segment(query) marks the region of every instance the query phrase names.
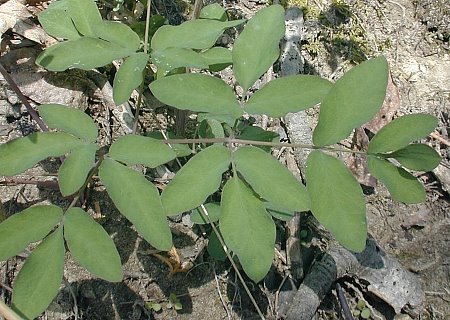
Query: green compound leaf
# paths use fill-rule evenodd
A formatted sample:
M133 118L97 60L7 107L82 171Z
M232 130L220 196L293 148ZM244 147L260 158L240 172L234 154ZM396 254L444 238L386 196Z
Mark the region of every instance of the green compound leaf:
M368 147L368 153L373 154L391 152L406 147L411 142L421 139L425 137L434 130L438 123L438 119L432 115L422 114L413 114L400 117L394 120L379 130L379 131L371 140Z
M212 47L224 30L238 25L244 22L244 20L240 20L221 22L222 21L203 19L192 20L187 21L177 26L164 25L157 30L153 36L151 42L151 48L154 50L158 50L172 47L196 49L206 49Z
M308 158L307 163L306 175L307 179L307 189L311 198L311 210L313 214L321 224L325 226L335 237L338 242L348 249L357 252L361 252L365 247L367 231L364 196L360 186L349 170L340 160L316 150L311 152Z
M209 70L216 72L220 71L224 69L228 66L232 64L232 54L230 50L226 48L220 47L214 47L210 49L199 54L204 58L206 62L209 66Z
M77 68L85 70L89 70L109 64L111 61L128 56L134 53L135 51L104 40L90 37L85 37L71 41L67 41L53 45L40 54L36 59L37 64L51 71L63 71L72 68Z
M79 208L72 207L66 212L64 220L64 237L71 253L75 260L95 276L111 282L120 282L123 276L120 257L114 243L106 231L93 219L84 211Z
M67 11L68 7L67 1L57 1L51 3L45 10L38 14L38 19L40 23L46 32L53 37L66 39L73 40L77 39L81 37L76 28L70 16Z
M259 90L254 93L246 104L244 109L251 114L265 114L271 117L281 117L290 112L297 112L311 107L321 102L331 89L332 83L317 76L305 75L296 75L279 78L271 81Z
M149 167L154 168L176 158L176 153L166 144L153 138L134 135L125 135L116 140L112 145L109 151L109 156L114 159L129 165L142 164Z
M207 212L208 212L209 220L204 213L204 212L201 207L197 207L197 208L193 210L190 216L191 221L196 224L209 224L211 220L211 222L215 222L219 220L220 212L221 211L219 203L206 203L204 206Z
M228 18L226 12L223 8L223 7L216 3L213 3L202 8L200 13L199 18L204 19L216 20L221 21L227 21Z
M218 145L214 145L205 149L190 159L180 170L166 187L162 193L161 198L162 203L167 215L174 215L179 214L197 207L204 203L207 197L216 191L219 187L222 180L222 174L229 168L231 155L230 152L226 147Z
M31 168L40 161L41 161L49 157L55 157L64 155L72 149L78 146L85 144L85 142L69 134L61 132L38 132L30 135L12 140L4 144L0 145L0 175L8 176L12 176Z
M113 96L114 102L118 105L125 103L130 97L132 92L136 88L142 83L143 77L143 72L146 66L148 59L148 54L141 52L133 54L125 59L115 76L113 84Z
M89 142L96 142L98 131L94 121L87 114L76 108L58 104L43 104L38 107L40 116L44 119L45 123L51 128L57 129L71 134L81 139L83 139Z
M65 251L62 228L60 227L46 238L43 241L31 254L27 259L19 273L14 283L14 287L12 299L12 307L19 315L27 319L34 319L48 307L57 294L63 277Z
M246 92L260 76L266 72L269 68L277 59L279 55L279 43L285 33L284 10L281 5L272 5L257 12L251 20L249 20L243 31L236 40L232 51L233 65L233 71L237 80Z
M172 237L160 199L159 193L155 186L151 183L141 174L111 159L105 159L99 169L99 176L102 182L105 186L110 197L119 211L130 221L135 225L136 229L144 239L157 249L167 251L172 247Z
M40 240L46 236L62 218L63 213L60 207L52 205L36 205L13 215L0 224L0 261L6 260L23 251L29 243L35 242Z
M315 129L313 135L313 141L316 146L324 146L333 144L347 138L351 131L371 119L378 111L381 107L385 96L388 78L388 65L386 59L382 56L366 61L353 68L338 80L325 97L321 104L318 124Z
M158 67L158 76L165 76L169 72L175 69L182 67L186 67L204 69L208 68L208 64L205 59L198 53L191 49L185 48L179 48L173 47L157 50L152 51L152 60L154 64Z
M387 188L395 201L407 203L420 203L426 201L426 193L424 188L420 182L415 177L405 170L392 164L386 160L379 159L373 156L368 156L368 167L369 171L374 177L382 182Z
M58 180L61 193L64 196L70 196L79 190L84 184L90 171L94 165L95 161L95 155L98 148L96 144L86 144L78 147L72 150L66 158L58 171Z
M137 33L134 32L129 26L124 23L115 21L103 21L100 23L96 24L94 30L96 37L107 41L127 49L133 52L140 48L140 39Z
M232 115L236 118L240 117L243 113L235 96L231 88L222 80L212 76L202 74L186 73L160 78L150 84L150 88L155 97L162 102L166 104L179 109L220 114L228 114Z
M389 154L382 156L389 158L394 158L398 161L405 167L409 169L420 171L431 171L439 165L441 158L437 151L431 147L427 145L423 144L411 144L406 147Z
M295 211L306 211L310 209L310 199L305 187L295 178L289 170L269 154L259 148L252 146L239 147L240 148L232 154L232 158L238 171L242 174L245 179L259 195L273 204L285 209Z
M223 190L221 204L222 210L219 223L222 234L226 244L239 258L239 260L245 272L253 281L258 282L264 278L271 266L274 255L275 233L275 225L271 217L267 212L263 204L245 184L238 177L232 177L226 184Z
M95 2L91 0L66 0L68 7L68 12L74 23L76 28L82 35L96 37L95 27L102 23L102 18L98 9Z

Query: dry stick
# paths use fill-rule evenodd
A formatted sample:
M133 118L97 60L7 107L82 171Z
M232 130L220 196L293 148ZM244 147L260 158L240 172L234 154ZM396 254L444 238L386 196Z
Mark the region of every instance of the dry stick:
M203 5L203 1L201 0L195 0L194 7L191 16L191 20L198 19L200 15L200 11L201 11Z
M256 301L251 293L234 261L229 252L227 249L226 245L215 225L211 221L208 213L206 209L203 204L200 207L207 218L209 223L213 229L225 253L237 275L239 279L250 299L256 310L258 314L262 320L265 320L265 318L258 306L256 302Z
M75 320L78 320L78 307L77 303L76 296L70 284L66 278L64 277L63 276L63 280L68 289L71 296L73 300L74 306L73 305L73 310L75 318Z
M44 131L49 131L48 127L45 124L33 108L28 101L28 100L23 94L15 82L0 62L0 72L3 76L6 81L22 102L31 116L36 122L43 132Z
M25 106L28 112L38 125L42 131L47 132L50 130L42 120L23 94L20 89L1 63L0 64L0 72L3 76L4 78ZM59 157L62 163L64 160L64 156Z
M436 131L435 131L431 133L430 134L429 136L435 139L439 142L446 145L446 146L450 146L450 141L444 138Z
M31 185L35 185L39 187L41 187L53 189L59 189L58 182L55 180L47 180L43 181L39 180L27 180L18 178L14 179L9 179L2 181L0 181L0 185L3 186L12 186L26 184ZM1 218L0 216L0 220L1 222ZM1 212L0 215L1 217Z
M336 289L339 302L341 305L345 320L354 320L354 318L350 310L349 306L345 297L342 289L339 283L336 283Z
M138 129L138 120L143 98L144 85L145 81L144 77L143 75L141 85L140 83L139 94L138 99L136 107L135 118L132 130L132 134L136 134ZM144 53L148 54L148 45L149 27L150 23L151 5L151 0L148 0L147 5L146 22L144 38ZM143 72L144 76L145 74L145 69Z

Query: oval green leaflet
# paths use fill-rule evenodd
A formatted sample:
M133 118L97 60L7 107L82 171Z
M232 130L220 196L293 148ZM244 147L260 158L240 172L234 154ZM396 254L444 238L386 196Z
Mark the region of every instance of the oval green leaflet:
M222 180L222 174L229 168L231 157L230 151L226 147L219 145L214 145L205 149L190 159L180 170L173 179L166 187L162 193L161 198L163 205L167 215L174 215L179 214L197 207L204 203L208 196L217 191Z
M340 244L352 251L361 252L365 247L367 231L365 200L361 187L347 167L338 159L323 152L318 150L313 150L308 156L306 172L307 184L307 189L311 199L311 211L320 223L330 230Z
M88 270L94 275L111 282L120 282L122 278L121 260L114 243L105 230L81 208L71 207L66 213L64 219L64 237L71 253L77 262Z

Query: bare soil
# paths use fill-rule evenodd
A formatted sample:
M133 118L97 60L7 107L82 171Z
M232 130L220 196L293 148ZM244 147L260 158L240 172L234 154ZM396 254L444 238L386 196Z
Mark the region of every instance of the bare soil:
M443 158L442 164L433 172L418 175L428 191L425 204L409 205L394 202L385 188L379 184L367 192L367 217L370 233L381 247L395 258L418 279L425 293L425 302L410 314L405 310L395 316L390 305L367 293L355 278L339 279L351 309L356 310L358 301L365 300L373 319L408 319L413 316L422 319L450 319L450 148L449 143L450 121L450 75L449 26L441 21L450 21L448 1L438 1L437 11L433 13L427 1L397 0L292 1L286 4L304 6L305 27L301 50L305 63L304 72L335 80L356 63L380 54L385 55L390 63L393 85L392 117L417 112L430 113L439 118L439 124L434 135L423 141L436 148ZM94 278L67 255L65 280L57 297L39 319L259 319L229 263L214 261L205 250L207 229L191 225L187 218L179 217L170 221L178 254L188 271L170 275L168 266L154 255L151 247L140 238L131 225L112 205L101 184L93 184L83 207L98 220L113 238L122 259L125 277L121 283L113 284ZM34 58L46 41L29 40L18 30L9 30L2 38L8 38L8 48L1 54L0 61L11 74L24 94L35 104L55 102L78 106L89 113L98 123L100 134L99 143L104 146L129 130L127 120L128 110L115 107L112 102L107 68L99 73L74 70L54 75L34 66ZM35 168L0 185L0 199L8 216L40 202L68 205L71 199L64 199L54 188L58 161L43 161ZM0 76L0 142L4 142L37 129L18 98ZM246 281L267 319L276 319L279 290L287 267L282 259L286 238L281 224L276 245L280 253L267 277L259 284ZM142 123L148 131L160 124L164 128L174 125L171 112L148 97ZM25 258L18 256L6 262L0 262L0 297L9 303L14 280ZM342 319L335 288L326 297L316 315L317 319ZM247 17L266 4L264 0L224 1L227 8ZM180 22L187 7L185 2L156 2L156 11ZM319 247L326 246L326 240L312 243L309 261L319 258ZM183 307L176 311L169 298L174 293ZM268 118L269 126L278 131L280 124ZM233 33L220 40L228 45ZM161 306L161 311L152 310L150 304ZM48 183L36 185L37 179ZM31 15L29 21L37 23Z

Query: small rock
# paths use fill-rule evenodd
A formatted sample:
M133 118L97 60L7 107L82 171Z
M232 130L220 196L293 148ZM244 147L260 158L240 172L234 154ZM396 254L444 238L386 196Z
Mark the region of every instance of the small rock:
M6 90L6 96L7 100L10 104L15 105L19 103L20 103L20 101L18 97L14 92L10 90Z
M412 318L407 314L400 313L400 314L395 315L394 320L411 320Z
M450 192L450 171L448 168L441 164L436 168L433 171L434 174L441 184L443 190L447 192Z

